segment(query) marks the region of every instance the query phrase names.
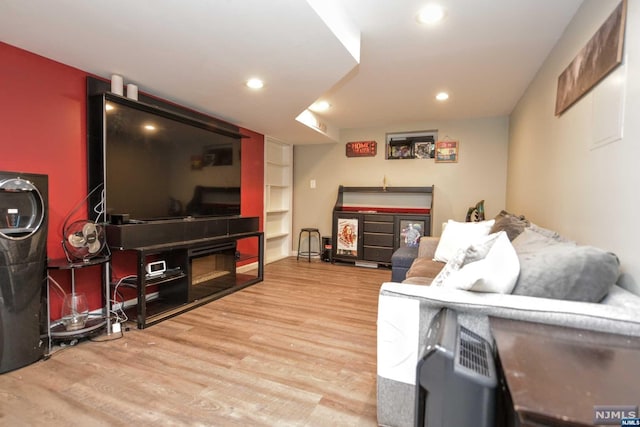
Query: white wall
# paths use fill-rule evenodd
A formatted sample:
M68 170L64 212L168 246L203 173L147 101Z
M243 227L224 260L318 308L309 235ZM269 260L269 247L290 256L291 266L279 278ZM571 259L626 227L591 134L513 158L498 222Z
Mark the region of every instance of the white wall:
M493 216L505 207L508 133L508 117L494 117L471 120L413 123L382 128L352 129L342 131L340 144L300 145L294 147L294 174L293 223L294 245L297 245L297 234L302 227L318 227L322 235L330 236L332 213L339 185L382 187L385 175L387 186L435 186L434 197L433 234L439 236L441 232L441 223L449 219L464 220L468 207L485 198L486 216ZM391 133L432 130L437 128L440 140L447 137L460 141L460 157L458 163L436 163L431 159L385 160L385 134ZM377 157L346 158L346 142L376 140L378 145ZM310 189L310 179L316 180L316 189Z
M512 212L524 214L538 224L555 230L581 243L597 246L616 253L621 261L624 282L633 286L640 282L640 222L636 216L639 212L640 152L640 80L636 77L640 72L640 2L632 0L628 2L625 49L626 89L624 136L621 140L593 149L592 143L594 132L594 90L558 117L554 116L557 78L618 4L620 0L586 0L581 7L510 117L507 207ZM606 82L611 84L616 75L611 75Z

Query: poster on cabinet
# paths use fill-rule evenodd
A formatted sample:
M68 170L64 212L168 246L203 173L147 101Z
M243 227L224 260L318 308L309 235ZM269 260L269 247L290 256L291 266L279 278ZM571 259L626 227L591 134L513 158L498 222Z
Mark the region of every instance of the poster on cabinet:
M336 253L339 255L345 255L357 257L358 255L358 219L352 218L338 218L337 231L337 244Z

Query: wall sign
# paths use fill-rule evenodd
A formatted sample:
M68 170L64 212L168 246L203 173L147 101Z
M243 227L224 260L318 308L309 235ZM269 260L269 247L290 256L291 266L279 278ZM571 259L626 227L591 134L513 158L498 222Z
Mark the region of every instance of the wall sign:
M435 163L447 163L458 162L459 156L459 141L445 140L447 141L437 141L435 147Z
M355 142L348 142L346 145L346 157L369 157L376 156L377 152L377 145L376 141L359 141Z

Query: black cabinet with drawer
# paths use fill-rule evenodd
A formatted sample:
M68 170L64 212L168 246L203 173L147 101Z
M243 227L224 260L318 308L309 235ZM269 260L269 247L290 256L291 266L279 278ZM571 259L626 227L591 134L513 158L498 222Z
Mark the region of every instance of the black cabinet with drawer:
M365 260L379 262L388 262L391 258L394 249L394 216L383 214L365 214L363 222L364 229L363 240L363 255Z
M433 197L433 187L346 187L340 186L333 214L333 231L332 260L390 266L392 253L401 246L417 244L420 236L431 235L431 217Z

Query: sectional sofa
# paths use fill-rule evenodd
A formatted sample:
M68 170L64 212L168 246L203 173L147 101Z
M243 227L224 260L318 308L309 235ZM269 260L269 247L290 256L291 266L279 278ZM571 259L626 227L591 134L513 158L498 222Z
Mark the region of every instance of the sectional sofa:
M614 254L598 248L576 244L554 232L532 224L523 217L503 211L492 220L474 224L449 221L440 238L426 237L421 239L419 248L402 248L393 257L392 282L384 283L379 294L377 350L377 398L378 424L386 426L413 426L416 366L425 349L425 335L433 317L444 306L457 311L460 324L492 343L489 321L490 316L550 324L640 337L640 293L621 281L618 260Z

